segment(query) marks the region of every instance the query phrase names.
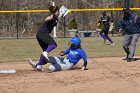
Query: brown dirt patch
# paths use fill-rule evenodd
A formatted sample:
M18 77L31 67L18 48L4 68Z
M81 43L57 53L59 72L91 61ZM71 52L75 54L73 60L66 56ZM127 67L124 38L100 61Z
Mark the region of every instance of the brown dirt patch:
M83 71L80 69L78 69L82 66L82 62L79 62L75 68L75 69L67 71L63 71L51 73L47 73L47 65L43 67L44 71L42 72L34 71L27 62L1 62L0 65L0 69L15 69L17 72L14 74L0 74L0 93L139 93L140 89L140 60L135 61L130 63L125 62L127 61L121 60L124 58L120 57L107 57L105 58L99 58L89 59L89 63L88 66L89 70ZM139 57L136 58L139 59Z

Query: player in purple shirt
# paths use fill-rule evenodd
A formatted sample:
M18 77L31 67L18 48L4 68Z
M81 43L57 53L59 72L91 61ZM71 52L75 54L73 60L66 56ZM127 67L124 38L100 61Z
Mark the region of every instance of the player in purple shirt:
M103 24L103 27L101 31L100 30L100 35L104 40L105 45L108 39L109 42L110 40L111 45L114 45L115 44L112 40L108 35L109 30L110 26L110 21L112 21L108 15L107 16L106 11L103 11L102 14L103 15L99 21L97 25L98 27L99 24Z
M51 14L47 17L46 18L42 25L39 29L36 35L37 40L39 44L43 51L41 55L38 63L37 64L37 68L39 69L43 68L41 66L42 64L46 64L46 61L44 60L48 60L48 53L50 52L57 47L57 45L55 41L51 36L50 34L55 26L57 25L58 20L61 16L61 14L60 14L58 6L49 6L49 10Z

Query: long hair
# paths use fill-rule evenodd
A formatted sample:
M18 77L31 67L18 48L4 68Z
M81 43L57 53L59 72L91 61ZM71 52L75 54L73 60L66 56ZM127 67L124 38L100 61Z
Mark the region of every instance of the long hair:
M49 6L48 8L51 13L54 13L59 10L59 7L57 6Z

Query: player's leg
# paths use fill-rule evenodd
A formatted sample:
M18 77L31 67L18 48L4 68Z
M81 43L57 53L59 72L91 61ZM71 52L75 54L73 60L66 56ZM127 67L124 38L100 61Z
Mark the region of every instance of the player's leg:
M45 61L45 64L50 63L52 64L55 65L56 70L61 70L61 68L60 65L58 65L58 64L62 64L64 59L64 58L56 57L56 56L50 56L50 57L48 57L48 59L49 61L46 61L44 60ZM40 62L39 62L37 64L31 60L29 59L29 62L32 67L33 68L41 71L42 70L42 65L45 65ZM44 58L44 56L43 57ZM56 65L57 64L57 65Z
M51 65L48 67L49 71L53 72L54 71L60 71L61 69L60 63L61 64L63 62L64 58L57 57L55 56L51 56L53 57L49 57L49 58Z
M136 42L137 42L140 35L140 34L136 33L138 34L134 34L133 33L132 38L129 48L130 52L128 56L128 60L126 61L132 61L135 51L136 47Z
M46 34L46 40L45 41L48 45L48 47L44 50L46 51L42 52L42 54L45 58L45 59L49 61L48 58L48 53L50 52L57 47L57 45L53 38L48 34L47 36Z
M129 45L131 41L132 35L130 35L126 34L124 38L123 44L123 48L127 55L128 56L124 59L128 60L127 59L130 52L129 49Z
M70 63L67 59L64 59L63 61L60 59L62 61L57 62L57 64L53 64L49 66L49 70L53 72L55 71L59 71L71 69L73 65L74 64Z
M42 70L42 65L38 65L30 59L28 61L30 65L31 65L33 69L40 71Z
M30 59L28 60L30 65L31 65L33 69L36 69L36 63L35 63Z
M105 34L105 35L107 39L111 44L111 45L115 45L115 44L112 40L108 35L109 34Z
M49 36L47 32L38 32L36 36L38 42L43 51L47 51L45 50L49 47L48 43L49 45L49 41L48 36ZM45 65L47 63L48 59L48 57L45 59L44 55L41 54L40 58L38 63L34 66L34 64L33 62L29 61L32 66L33 67L34 67L38 70L41 70L42 69L42 65Z
M41 46L43 50L42 54L45 58L47 62L48 60L48 53L52 51L53 49L57 47L57 45L53 38L50 36L48 32L41 32L37 34L37 38L38 37L41 42L42 40L43 45L41 45ZM47 47L46 48L46 46L47 46Z
M40 71L42 70L42 65L45 65L46 63L46 62L44 57L41 53L40 58L37 64L31 60L30 59L28 60L30 65L33 67L31 68L33 68ZM41 35L37 35L36 37L39 44L43 51L44 50L48 47L48 45L44 43L42 39L40 39Z
M45 39L44 41L45 38L44 37L43 39L41 34L38 38L37 36L37 39L39 43L39 44L44 52L48 46L48 45L45 41L44 43ZM47 63L43 55L41 53L40 58L37 64L36 65L37 70L41 70L42 69L42 65L45 65ZM40 37L41 37L41 38L40 39Z
M101 33L99 33L102 38L104 39L104 44L106 42L106 38L104 34L105 28L105 27L99 32Z
M109 26L105 26L104 33L107 40L113 45L114 44L111 38L108 36Z

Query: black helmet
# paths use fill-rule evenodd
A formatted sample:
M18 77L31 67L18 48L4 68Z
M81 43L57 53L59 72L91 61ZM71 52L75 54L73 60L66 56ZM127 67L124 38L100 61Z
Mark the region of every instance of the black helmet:
M106 14L106 11L103 11L102 14Z
M104 16L106 16L106 11L103 11L102 14Z

